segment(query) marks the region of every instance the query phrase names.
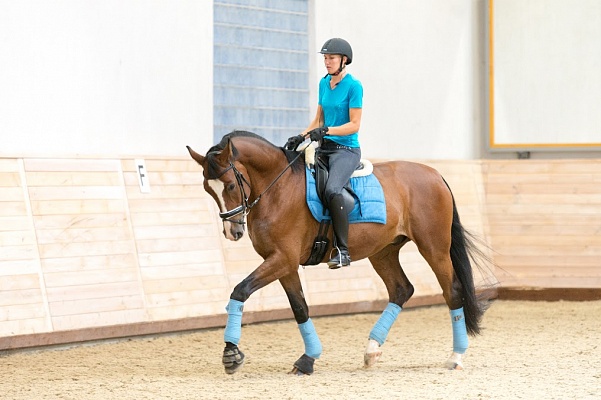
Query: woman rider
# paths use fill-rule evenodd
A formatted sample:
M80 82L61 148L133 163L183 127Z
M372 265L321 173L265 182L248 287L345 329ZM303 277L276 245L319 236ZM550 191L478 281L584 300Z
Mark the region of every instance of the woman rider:
M328 74L319 81L319 97L316 115L303 134L289 138L284 148L294 150L308 137L313 141L321 141L319 156L329 164L329 174L325 192L326 205L329 209L334 231L337 254L328 261L328 266L333 269L350 265L351 261L348 249L348 214L351 210L346 208L343 196L343 190L360 161L361 153L358 136L361 121L363 89L360 82L345 69L352 61L353 56L351 46L345 39L333 38L326 41L319 52L324 55L324 63Z

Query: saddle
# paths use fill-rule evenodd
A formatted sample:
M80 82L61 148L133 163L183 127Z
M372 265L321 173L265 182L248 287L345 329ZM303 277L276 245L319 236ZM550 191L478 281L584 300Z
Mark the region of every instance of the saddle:
M314 171L315 182L317 194L322 204L326 204L324 193L329 174L329 166L325 160L317 156L315 147L310 144L306 147L305 154L305 164ZM350 178L365 176L367 176L373 173L373 165L370 160L361 159L360 162L355 171ZM356 201L360 203L360 199L349 184L345 185L346 192L342 192L350 196L345 196L346 201L352 210L352 202ZM324 205L324 213L326 211Z

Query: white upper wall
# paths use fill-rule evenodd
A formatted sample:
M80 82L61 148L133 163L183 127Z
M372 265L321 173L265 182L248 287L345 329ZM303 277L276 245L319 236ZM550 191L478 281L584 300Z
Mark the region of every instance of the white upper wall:
M115 0L73 0L51 1L0 1L0 156L59 156L186 155L185 144L204 152L212 143L213 119L213 2L192 0L152 1ZM481 128L480 106L473 96L480 90L477 81L482 55L477 50L477 0L326 0L311 0L314 55L310 86L313 92L311 105L315 110L318 79L325 74L321 56L316 53L327 38L338 36L346 38L353 46L355 57L349 70L363 82L365 91L363 117L360 139L364 156L374 158L434 159L479 159Z
M329 37L341 37L347 39L353 47L354 59L348 71L362 81L364 88L364 102L359 140L365 157L416 159L466 159L479 158L481 138L480 106L473 97L479 89L477 69L482 55L477 53L477 0L453 0L402 1L394 0L366 1L362 0L315 0L315 52ZM315 68L319 71L316 80L325 73L321 56L316 58Z
M0 156L52 155L57 156L92 155L110 156L139 154L158 155L186 155L185 144L208 146L212 140L212 36L212 1L181 0L173 1L73 0L52 1L0 1Z

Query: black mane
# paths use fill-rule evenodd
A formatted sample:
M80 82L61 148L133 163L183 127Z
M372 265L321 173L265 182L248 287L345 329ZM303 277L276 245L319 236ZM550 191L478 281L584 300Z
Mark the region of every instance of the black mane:
M253 132L241 130L235 130L223 136L219 143L213 146L208 150L206 155L208 162L209 176L218 176L222 167L218 166L213 156L224 149L230 139L238 137L246 137L258 139L273 147L282 151L285 155L289 163L292 162L298 153L292 151L286 150L282 147L275 145L265 138ZM304 157L300 156L292 166L292 171L300 171L304 165ZM234 158L237 156L237 150L234 146L233 151Z

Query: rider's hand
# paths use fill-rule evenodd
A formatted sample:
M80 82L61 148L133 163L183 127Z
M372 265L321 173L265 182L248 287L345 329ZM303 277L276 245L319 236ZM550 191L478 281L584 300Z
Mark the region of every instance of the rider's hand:
M326 135L328 131L328 127L319 127L309 131L309 134L311 141L318 141L322 140L325 135L326 137Z
M287 141L284 147L287 150L295 151L297 148L305 139L302 135L295 135L297 136L290 137Z

